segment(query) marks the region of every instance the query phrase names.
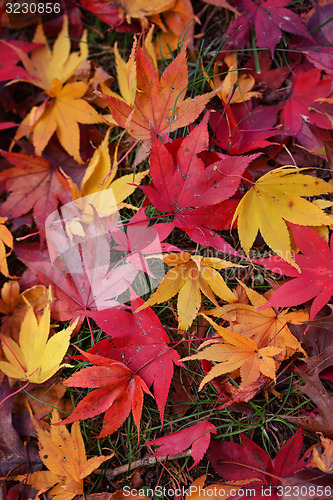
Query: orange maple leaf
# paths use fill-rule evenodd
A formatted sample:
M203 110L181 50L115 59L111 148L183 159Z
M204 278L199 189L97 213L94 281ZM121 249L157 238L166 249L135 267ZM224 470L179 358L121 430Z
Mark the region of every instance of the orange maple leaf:
M203 379L199 387L200 391L206 383L219 376L238 370L242 381L239 387L243 388L258 380L261 374L276 381L276 371L278 364L274 357L281 352L281 348L268 345L259 349L255 341L240 334L232 332L218 325L205 315L203 315L211 324L215 328L217 333L224 340L216 339L212 339L208 340L202 344L199 349L205 348L202 352L183 358L181 361L197 359L201 359L218 362Z
M101 95L106 99L113 118L119 125L127 130L130 135L143 141L150 140L152 131L161 136L167 136L169 132L176 130L189 124L197 118L211 98L215 95L216 91L190 98L185 99L186 90L188 83L188 76L186 50L184 46L179 54L165 70L160 78L147 51L137 46L136 53L136 68L137 90L134 102L131 106L123 100L114 96Z
M106 411L103 426L98 438L104 437L111 434L121 426L132 410L134 422L139 431L143 402L143 392L151 394L144 381L124 364L115 360L87 352L82 351L78 348L84 358L95 365L91 367L85 368L74 374L63 384L69 387L78 387L91 388L96 389L91 392L80 401L69 417L62 421L62 423L69 423L90 418Z
M278 313L274 308L270 308L259 311L257 308L265 304L273 291L266 292L263 296L241 283L240 284L252 304L238 303L230 304L208 311L208 313L226 320L230 323L228 329L234 332L242 335L255 341L260 348L266 345L282 348L280 352L276 357L277 360L282 361L289 358L296 352L300 352L306 355L299 342L290 331L288 324L298 324L308 320L308 315L307 311L303 310L292 312L288 312L288 308Z
M46 288L42 285L37 285L24 291L20 295L20 289L18 281L9 281L4 284L1 290L0 309L0 313L5 316L1 319L1 333L10 336L16 340L18 340L18 334L19 330L27 311L27 307L26 300L30 303L35 313L42 310L46 306L48 301Z
M48 470L35 472L27 477L23 476L16 477L16 479L26 479L26 484L32 486L38 490L49 490L48 494L59 500L71 500L74 496L83 494L83 479L89 475L104 462L112 457L114 453L107 456L99 456L93 457L87 460L84 443L80 430L79 423L74 423L70 434L65 425L55 426L60 423L59 415L57 410L53 410L51 424L50 432L41 428L34 418L33 421L37 432L39 444L39 452L41 459Z
M39 106L34 106L21 123L14 137L14 141L32 132L33 144L36 150L36 154L40 156L54 133L56 132L59 141L66 151L80 163L83 163L79 151L80 133L78 123L87 124L102 122L103 120L96 110L82 98L89 88L89 84L84 82L67 83L63 85L75 72L88 57L88 52L85 33L82 38L80 45L80 53L70 53L70 39L68 31L68 17L64 16L63 27L51 51L41 25L37 28L34 41L40 43L44 46L33 51L30 58L21 49L15 49L22 61L25 68L34 77L22 79L43 89L49 97Z
M17 140L23 136L32 133L33 144L36 150L36 154L40 156L54 133L56 132L59 141L66 151L79 163L83 163L79 152L80 138L79 123L84 124L90 124L104 121L96 110L82 98L88 89L89 84L82 82L69 83L63 86L57 78L51 81L50 89L47 93L52 100L47 99L41 106L32 108L19 127L14 139Z
M9 256L13 248L13 237L11 233L4 223L5 223L8 217L0 217L0 273L4 275L5 277L9 277L9 272L7 262L7 256ZM6 251L6 247L10 248L9 252Z

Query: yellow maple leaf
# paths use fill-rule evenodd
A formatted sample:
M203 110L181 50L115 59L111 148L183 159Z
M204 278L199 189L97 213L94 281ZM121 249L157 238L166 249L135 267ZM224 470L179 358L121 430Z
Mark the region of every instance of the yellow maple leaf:
M197 315L201 304L201 292L215 304L217 304L214 294L228 302L234 302L238 299L228 287L222 277L217 271L217 269L225 269L231 267L242 267L218 258L211 258L194 255L187 253L174 253L164 256L164 261L168 266L172 266L155 292L148 300L137 309L138 311L154 304L161 303L168 300L178 293L178 302L177 306L178 312L179 328L185 330L190 326Z
M333 218L325 213L316 205L302 198L302 196L313 196L333 192L333 187L321 179L299 173L302 169L289 165L272 170L257 180L251 188L243 197L237 207L232 222L238 217L238 233L243 248L247 255L259 231L269 247L281 257L292 265L297 266L292 258L289 232L286 221L301 225L332 225Z
M254 290L247 287L244 283L240 283L247 295L252 305L241 303L228 304L207 312L230 322L228 329L233 332L238 333L255 341L259 348L269 345L275 347L279 347L282 351L275 357L279 362L289 358L296 352L300 352L307 356L300 343L289 330L288 324L299 324L308 320L308 312L304 310L290 312L286 309L278 312L273 308L268 308L259 312L257 308L265 304L268 300L267 296L271 295L270 291L263 296Z
M50 378L61 368L68 365L61 363L68 349L71 334L76 326L78 319L70 326L63 330L54 334L50 339L48 339L50 331L50 304L47 305L39 322L30 303L26 300L27 306L27 311L20 328L19 343L17 344L12 338L1 335L1 340L3 351L8 361L0 361L0 370L8 376L23 381L28 381L32 383L41 384Z
M39 490L45 491L49 489L48 495L51 495L54 500L70 500L77 495L83 495L83 479L89 475L104 462L112 457L113 455L93 457L87 460L84 443L80 430L80 425L78 421L72 425L70 434L65 425L56 426L60 421L59 415L57 410L53 410L51 422L50 432L41 428L33 417L34 425L36 429L39 443L39 452L41 460L49 471L38 471L26 476L19 476L15 479L26 479L27 484Z
M58 79L61 83L65 83L88 58L87 30L85 30L79 44L80 52L76 52L70 53L71 45L71 40L68 29L68 17L64 14L62 29L53 45L53 50L51 50L47 41L42 25L38 25L33 40L34 43L42 44L43 46L32 51L30 57L22 50L14 46L11 47L16 51L28 73L33 76L30 78L24 78L23 80L41 88L46 91L51 90L51 84L54 79Z
M32 76L23 80L41 88L45 91L49 98L38 107L34 106L18 127L13 141L19 140L22 136L32 134L33 144L36 150L36 154L40 156L54 133L56 133L60 143L68 153L74 157L79 163L83 163L79 151L79 142L80 136L78 123L87 124L102 122L102 117L82 98L88 89L89 83L79 82L63 85L88 58L87 32L85 32L80 42L80 52L70 53L71 46L68 28L68 17L64 16L63 26L51 50L44 33L42 25L38 25L33 41L44 45L32 51L30 58L20 49L13 47L19 56L25 68Z
M125 102L130 106L133 106L135 100L137 89L137 75L136 58L137 40L135 37L134 40L129 58L127 62L120 55L117 42L115 43L114 48L117 78L120 94L120 95L114 92L100 79L99 84L101 90L105 95L114 97ZM146 52L150 57L157 72L157 62L152 41L154 26L153 24L143 41L143 46ZM113 125L117 125L117 122L112 118L112 114L107 115L103 115L103 118Z
M11 233L4 223L5 223L8 217L0 217L0 273L4 275L5 277L9 277L9 272L7 262L7 258L10 254L13 248L13 237ZM8 247L10 251L6 252L6 247Z
M76 234L84 235L84 230L81 223L90 224L93 218L93 206L99 217L105 217L116 213L121 209L125 207L137 210L138 208L124 202L125 199L133 193L137 186L148 173L148 170L134 174L128 174L115 179L117 171L116 154L114 159L115 167L112 167L112 163L109 151L109 144L110 128L103 141L95 151L91 159L83 177L80 190L70 177L66 175L72 192L73 199L80 213L79 217L72 218L66 225L66 229L69 236Z
M204 74L210 85L213 90L218 89L217 96L225 103L229 102L230 104L243 102L249 100L253 97L257 97L261 95L260 92L255 92L251 90L255 84L255 80L252 75L246 74L239 75L237 64L237 57L236 53L232 53L224 58L224 61L228 68L228 71L224 79L221 78L220 73L221 62L216 60L213 70L213 79L209 78L204 70Z
M50 85L50 89L47 93L52 100L48 100L38 107L33 107L29 113L21 123L14 138L16 141L24 135L28 135L32 131L33 144L37 155L41 156L44 149L54 133L56 133L60 143L69 154L79 163L83 163L79 153L80 139L79 123L84 124L90 124L104 121L96 110L82 98L88 89L89 84L82 82L69 83L63 86L59 79L54 79Z
M281 348L268 345L259 349L255 341L242 335L226 329L218 325L208 317L203 314L223 340L215 339L211 339L204 342L199 348L204 350L194 355L183 358L182 361L198 359L202 359L210 361L218 362L203 379L199 387L200 391L206 383L219 376L239 370L241 381L239 388L242 389L247 386L258 380L261 374L276 381L276 371L278 364L274 357L281 352Z

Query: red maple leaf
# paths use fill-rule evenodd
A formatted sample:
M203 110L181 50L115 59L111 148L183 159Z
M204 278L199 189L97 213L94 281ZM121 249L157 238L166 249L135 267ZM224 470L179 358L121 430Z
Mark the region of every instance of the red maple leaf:
M141 188L155 207L162 212L167 212L174 217L174 224L185 231L195 241L201 244L211 245L224 252L239 255L233 248L211 229L225 228L226 221L230 222L228 208L230 204L230 198L235 194L240 184L241 177L251 161L257 158L258 154L247 156L234 157L222 154L214 153L212 162L210 153L203 152L208 146L207 116L201 123L194 128L187 137L178 139L170 143L162 144L157 137L153 135L150 162L150 172L152 179L152 184ZM236 205L231 203L234 212ZM204 161L205 156L208 160Z
M104 0L78 0L82 7L92 13L98 17L104 22L118 31L122 32L133 31L140 31L140 27L139 23L128 24L125 17L120 15L120 11L119 6L112 3L105 2Z
M137 89L134 101L131 106L122 99L113 96L101 95L106 101L110 109L113 118L120 126L124 128L134 137L141 140L150 140L152 132L164 138L171 132L188 125L196 120L211 98L215 95L215 91L192 98L185 98L186 90L188 83L188 70L185 43L180 52L174 60L169 64L160 77L155 68L149 55L138 45L135 52L136 62Z
M117 251L127 252L126 261L132 263L138 270L146 273L153 278L155 277L150 270L146 256L160 253L163 251L180 251L177 247L161 242L170 234L174 227L174 223L162 223L147 227L148 220L143 209L141 209L133 216L127 224L127 233L112 225L109 228L112 238L118 245L111 245L111 249Z
M314 298L310 311L310 320L312 320L322 307L327 304L333 294L333 237L331 237L330 247L320 235L311 228L288 223L292 230L295 242L302 254L295 254L294 259L301 270L301 274L292 266L282 261L278 256L257 262L274 271L294 278L284 284L274 292L269 301L258 309L264 309L268 307L273 307L296 306Z
M9 194L6 200L1 207L0 215L6 216L11 219L15 219L27 213L32 210L37 225L40 231L44 232L46 218L57 208L60 203L64 204L69 202L72 198L71 191L67 180L57 167L47 160L38 156L31 157L24 154L12 153L0 150L1 155L15 167L0 172L0 182L4 185L6 190Z
M303 456L299 458L302 449L303 443L302 429L300 428L281 448L274 459L272 460L266 451L242 434L240 436L243 445L233 442L222 441L213 440L208 450L207 456L217 473L224 479L228 481L232 481L247 480L254 479L250 483L246 483L246 488L256 488L257 494L251 498L259 499L267 498L267 494L261 494L263 490L271 486L272 490L269 498L278 500L277 487L287 485L289 481L282 479L292 477L295 473L307 467Z
M95 389L82 399L74 409L69 417L58 424L61 425L93 417L101 413L106 412L104 418L103 426L98 438L104 437L111 434L121 426L132 410L133 418L139 433L139 431L143 402L143 392L151 394L144 381L137 375L130 370L127 366L120 362L82 351L79 349L84 359L94 364L92 367L85 368L74 374L63 383L68 387L73 387L90 388Z
M327 103L318 101L318 99L326 98L331 92L332 79L330 78L321 76L321 71L317 69L313 69L304 73L295 80L291 95L283 110L283 118L285 130L292 134L297 134L301 130L303 122L315 125L320 128L329 129L332 127L331 121L325 113L328 107Z
M258 47L263 48L269 48L273 59L274 57L274 51L282 36L282 30L305 37L315 42L300 19L293 11L284 7L289 4L289 0L259 0L255 3L250 0L240 0L237 4L237 9L242 15L237 18L229 27L226 34L226 46L235 49L244 48L250 36L252 28L255 27L256 42Z
M0 81L24 78L32 78L32 76L22 67L16 65L20 60L19 56L15 53L15 47L16 47L27 53L41 46L41 44L19 41L12 41L8 42L4 40L0 40L1 61L0 66Z
M156 445L161 447L152 455L157 457L177 454L182 452L191 446L191 453L194 463L191 467L192 469L202 459L209 445L212 433L216 434L216 427L207 420L205 420L192 426L182 430L151 441L145 444L145 446Z
M101 311L94 311L89 314L103 331L114 338L101 341L88 352L108 358L121 361L134 372L141 377L148 387L153 385L155 397L159 410L162 423L165 405L174 371L173 364L178 362L180 357L176 351L168 346L169 338L158 318L151 309L147 308L135 314L117 309L112 309ZM133 312L143 303L143 299L136 299L131 301Z
M273 129L277 121L277 114L279 110L279 106L260 106L253 108L252 103L247 102L231 105L224 116L217 112L212 112L210 122L216 138L215 142L220 147L232 155L239 155L258 148L265 148L273 143L265 140L280 132Z

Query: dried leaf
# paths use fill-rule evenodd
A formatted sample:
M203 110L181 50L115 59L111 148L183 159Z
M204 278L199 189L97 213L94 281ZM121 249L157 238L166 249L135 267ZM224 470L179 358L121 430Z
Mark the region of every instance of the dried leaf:
M45 309L39 323L38 322L33 309L31 305L26 300L27 308L27 312L21 325L18 345L12 338L1 336L2 347L8 362L0 361L0 370L4 372L7 376L20 380L40 384L52 377L61 367L67 366L61 363L69 347L70 336L75 327L78 320L71 326L55 334L48 340L50 329L50 305L48 304Z
M37 472L27 477L27 484L32 486L38 490L46 488L51 490L47 494L52 495L55 500L69 500L78 495L83 494L83 479L88 476L105 461L111 458L114 454L86 459L85 446L80 430L79 423L74 423L70 434L65 425L61 425L57 410L52 410L51 431L43 430L34 419L35 427L38 435L40 456L48 471L43 471Z

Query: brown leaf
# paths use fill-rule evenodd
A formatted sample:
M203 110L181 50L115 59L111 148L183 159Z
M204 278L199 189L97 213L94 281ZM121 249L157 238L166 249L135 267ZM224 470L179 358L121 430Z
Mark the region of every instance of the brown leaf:
M313 432L321 432L328 437L333 438L333 398L326 390L319 377L319 372L332 365L333 345L332 345L319 355L305 360L309 369L305 372L299 369L295 369L296 373L301 377L304 382L304 386L298 386L298 389L310 397L318 409L319 414L315 416L285 417L287 420L295 424L301 425L304 428Z
M1 333L2 333L11 337L17 341L19 330L27 310L27 305L24 299L25 299L32 305L35 314L43 309L46 305L48 301L47 299L46 288L42 285L37 285L24 291L20 294L19 282L14 281L9 281L4 284L1 290L0 309L0 313L5 315L1 320Z
M5 399L11 395L12 390L9 386L8 379L5 377L0 387L0 400L2 404L0 406L0 476L5 476L12 473L19 474L29 473L40 468L41 463L37 449L30 444L25 446L13 425L11 408L12 406L12 398Z

